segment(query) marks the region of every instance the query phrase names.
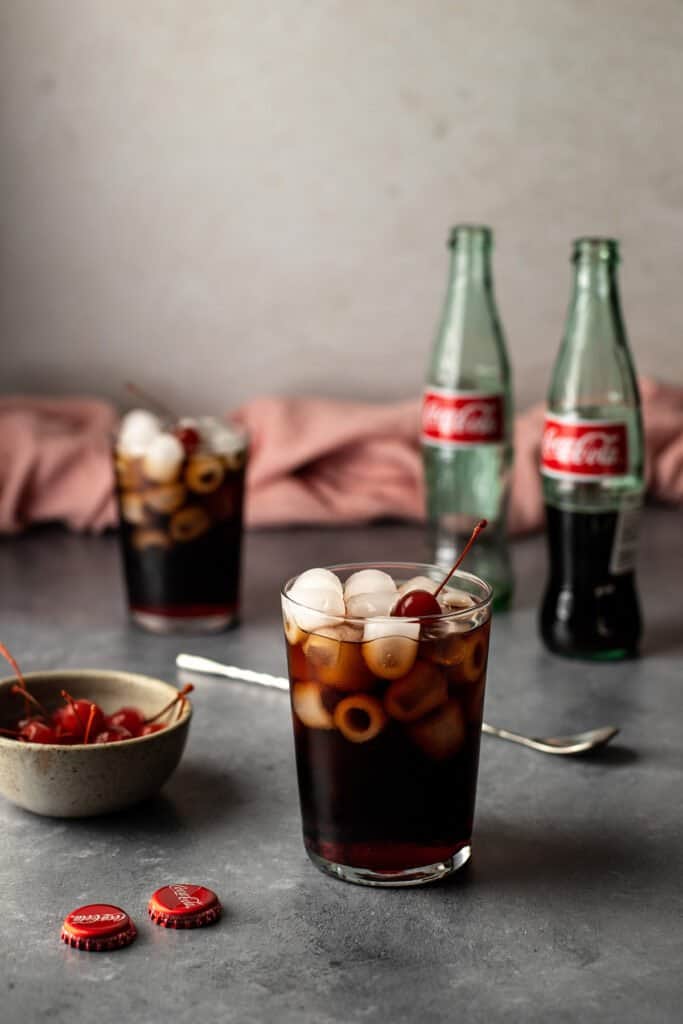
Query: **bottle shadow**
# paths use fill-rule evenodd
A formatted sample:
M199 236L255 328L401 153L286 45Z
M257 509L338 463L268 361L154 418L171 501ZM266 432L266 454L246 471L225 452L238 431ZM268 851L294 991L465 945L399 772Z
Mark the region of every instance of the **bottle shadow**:
M662 621L646 625L641 653L643 657L661 654L683 654L683 633L680 620Z
M464 869L443 883L444 888L459 890L485 886L498 894L501 889L527 889L546 894L553 887L566 893L568 887L579 886L582 890L597 887L613 876L648 878L653 868L647 848L630 841L627 829L618 833L587 824L582 830L561 830L555 822L548 822L546 826L524 829L505 822L482 821L475 829L473 858Z

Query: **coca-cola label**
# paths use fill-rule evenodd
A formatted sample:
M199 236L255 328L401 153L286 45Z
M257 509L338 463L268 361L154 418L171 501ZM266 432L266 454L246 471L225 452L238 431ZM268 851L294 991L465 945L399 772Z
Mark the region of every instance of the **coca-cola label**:
M587 420L560 417L548 414L545 419L541 451L541 470L545 475L576 480L593 480L597 478L621 476L627 473L628 465L628 437L626 423L617 421Z
M504 434L504 395L498 394L430 388L424 391L422 410L422 439L425 443L453 447L492 444L501 442Z

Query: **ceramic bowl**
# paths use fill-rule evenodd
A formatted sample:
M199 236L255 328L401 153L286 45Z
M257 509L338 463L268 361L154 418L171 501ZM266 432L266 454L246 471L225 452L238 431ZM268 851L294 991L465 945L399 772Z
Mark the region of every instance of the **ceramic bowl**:
M63 746L20 742L12 738L0 737L0 794L19 806L37 814L59 817L93 816L118 810L154 795L178 766L186 741L192 712L189 700L179 720L150 735L109 744ZM123 671L65 670L28 673L25 677L28 691L51 710L61 704L60 689L67 689L75 699L84 698L97 703L107 715L124 706L137 706L148 718L158 712L177 695L178 689L163 681ZM24 704L21 697L10 692L16 677L0 680L0 725L12 725L23 713Z

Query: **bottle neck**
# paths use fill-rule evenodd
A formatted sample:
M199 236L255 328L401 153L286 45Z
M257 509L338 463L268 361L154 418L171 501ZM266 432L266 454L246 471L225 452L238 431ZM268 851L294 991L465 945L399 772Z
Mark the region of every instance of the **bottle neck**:
M596 260L579 258L576 263L573 291L568 323L568 337L580 345L604 345L625 344L625 336L621 312L617 275L617 262L613 260Z
M490 248L480 240L473 239L455 245L452 250L450 272L450 278L451 288L461 290L468 288L490 292L492 288L492 279L490 253Z
M614 297L618 301L617 265L610 261L579 261L576 267L574 279L574 299L586 296L586 300L608 301Z

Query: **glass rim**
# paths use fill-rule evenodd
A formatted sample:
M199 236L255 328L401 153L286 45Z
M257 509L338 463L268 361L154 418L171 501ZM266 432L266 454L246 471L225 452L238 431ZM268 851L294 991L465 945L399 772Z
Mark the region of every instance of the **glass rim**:
M249 450L252 438L248 427L237 417L231 413L224 415L206 414L205 418L215 419L220 424L230 428L235 434L241 446L235 452L245 452ZM117 454L127 454L119 448L119 438L122 420L126 414L135 409L130 409L123 412L117 412L115 424L108 431L111 449ZM168 428L174 421L166 417L159 415L152 410L144 409L158 416L162 424L162 432L169 433ZM205 451L201 451L196 454L204 455L208 454L219 456L233 453L234 452L218 451L209 448ZM198 419L205 414L188 415L179 416L175 422L181 420Z
M620 262L620 245L618 239L608 237L592 236L582 236L575 239L572 244L571 260L576 263L583 258L592 259L597 261L614 262Z
M458 569L451 577L449 584L454 580L463 579L483 588L484 598L478 599L467 592L474 602L469 607L427 616L394 616L406 622L415 623L425 622L431 624L447 621L457 621L471 616L482 610L490 609L493 596L492 587L481 578L465 570ZM359 571L366 569L377 569L381 570L392 569L430 570L442 573L443 569L431 563L395 562L359 562L357 563L339 563L320 567L332 572L344 570ZM298 608L319 613L329 619L341 623L350 623L364 625L371 619L384 620L393 616L389 615L358 617L360 616L339 615L313 608L290 596L287 591L305 570L288 579L281 588L281 597L285 598Z
M457 243L464 240L474 242L479 242L486 247L492 247L493 239L493 231L490 226L482 224L470 223L459 223L454 225L450 228L447 245L451 248L456 247Z

